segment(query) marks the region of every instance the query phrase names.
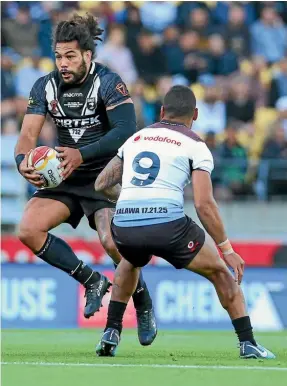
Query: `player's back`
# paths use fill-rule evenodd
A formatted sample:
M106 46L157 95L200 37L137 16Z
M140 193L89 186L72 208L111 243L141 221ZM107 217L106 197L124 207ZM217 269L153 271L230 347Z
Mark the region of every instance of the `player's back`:
M167 121L161 121L134 134L120 149L118 154L124 161L124 166L122 184L122 191L117 206L114 222L119 226L136 226L156 224L175 220L184 216L183 205L184 188L190 181L190 176L193 169L201 169L211 173L213 166L212 155L203 141L192 131L185 126Z

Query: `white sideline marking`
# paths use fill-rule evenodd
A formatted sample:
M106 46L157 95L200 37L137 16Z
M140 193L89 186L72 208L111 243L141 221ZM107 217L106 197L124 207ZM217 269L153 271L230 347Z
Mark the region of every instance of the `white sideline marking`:
M198 365L182 365L154 364L111 364L89 363L66 363L60 362L56 363L50 362L1 362L1 365L21 365L44 366L51 366L58 367L56 366L75 367L112 367L143 368L173 368L177 369L181 368L186 369L198 369L233 370L252 370L283 371L287 371L287 367L273 367L251 366L220 366Z

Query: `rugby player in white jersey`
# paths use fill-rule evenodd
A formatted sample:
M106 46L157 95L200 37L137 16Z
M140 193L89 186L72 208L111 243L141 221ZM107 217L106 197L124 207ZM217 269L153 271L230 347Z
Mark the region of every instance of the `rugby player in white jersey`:
M247 313L243 294L240 285L243 275L244 261L233 249L227 236L213 195L210 175L214 167L212 155L206 145L191 129L192 123L197 119L198 113L195 96L188 87L174 86L165 96L161 112L161 121L136 133L127 140L96 180L95 189L100 192L122 181L122 188L112 225L113 237L117 247L123 258L116 270L108 313L106 328L101 340L96 349L97 354L101 356L114 356L119 342L122 329L122 321L126 306L136 287L140 269L148 263L153 255L161 257L178 269L184 268L204 276L213 283L221 303L228 313L240 343L240 358L261 358L270 359L275 358L274 354L257 343L254 338L250 319ZM183 189L192 180L195 207L199 218L205 229L206 233L184 213L184 204ZM234 277L228 268L234 271ZM221 251L221 258L216 245Z

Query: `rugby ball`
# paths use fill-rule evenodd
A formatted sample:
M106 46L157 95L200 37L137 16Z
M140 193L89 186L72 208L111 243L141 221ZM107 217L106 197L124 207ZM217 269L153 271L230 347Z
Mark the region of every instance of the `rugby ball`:
M58 153L52 148L45 146L40 146L31 151L28 158L28 165L34 168L36 173L40 174L44 182L43 188L54 188L61 184L63 178L61 175L63 168L60 169L58 168L61 162L57 157Z

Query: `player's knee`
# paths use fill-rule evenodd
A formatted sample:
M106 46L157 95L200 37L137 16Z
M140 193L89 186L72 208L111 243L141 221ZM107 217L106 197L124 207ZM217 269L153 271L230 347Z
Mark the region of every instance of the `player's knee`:
M37 241L39 237L39 229L37 229L31 224L21 222L19 226L18 235L19 240L25 245L31 249L33 250L37 250Z
M216 269L212 275L211 280L215 286L223 295L221 299L222 305L225 309L228 309L233 302L235 301L240 290L240 289L237 283L235 282L233 277L226 267L218 267L218 269Z
M18 233L18 237L20 241L24 244L29 247L33 240L34 236L34 230L30 225L22 223L21 222L19 228Z

